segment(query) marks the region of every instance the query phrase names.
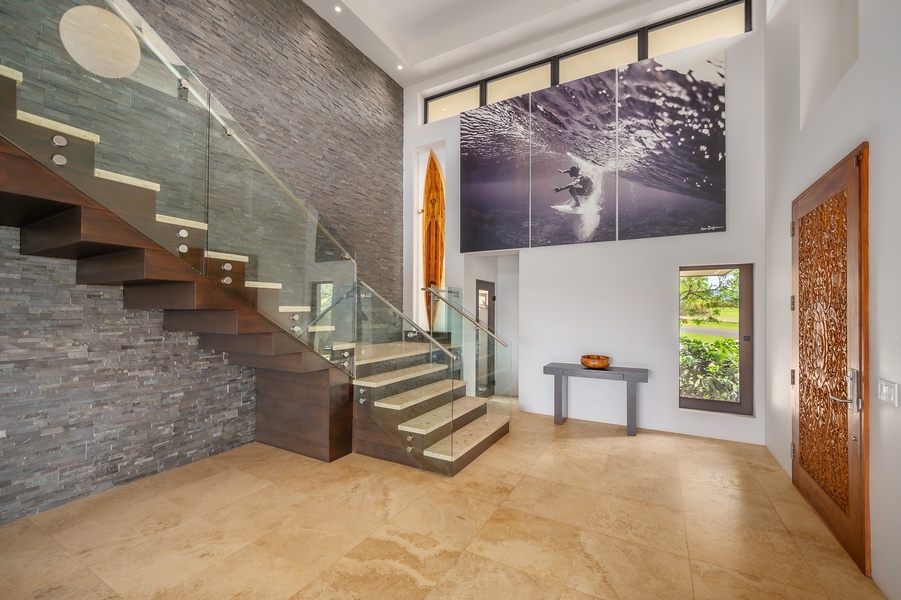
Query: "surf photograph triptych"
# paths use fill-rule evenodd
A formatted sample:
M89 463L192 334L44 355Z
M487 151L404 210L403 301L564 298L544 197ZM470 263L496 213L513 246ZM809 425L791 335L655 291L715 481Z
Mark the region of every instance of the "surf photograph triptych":
M461 253L717 232L726 230L725 95L725 53L693 49L646 60L471 110L461 115Z

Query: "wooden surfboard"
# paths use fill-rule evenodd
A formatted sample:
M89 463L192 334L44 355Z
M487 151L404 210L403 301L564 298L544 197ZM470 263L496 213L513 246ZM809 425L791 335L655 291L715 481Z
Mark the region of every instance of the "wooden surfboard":
M433 287L444 288L445 225L445 185L443 175L434 151L430 153L426 174L424 188L422 219L423 241L423 268L424 282L427 287L433 282ZM435 311L432 315L432 304L429 298L429 293L425 293L426 309L430 330L434 328L439 306L435 304Z

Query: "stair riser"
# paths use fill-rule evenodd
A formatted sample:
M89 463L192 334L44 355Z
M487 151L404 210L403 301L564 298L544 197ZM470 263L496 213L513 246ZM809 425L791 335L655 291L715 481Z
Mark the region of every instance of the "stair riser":
M17 85L15 81L9 78L4 77L0 77L0 119L6 119L11 117L14 118L17 111Z
M383 424L388 428L392 430L397 429L398 425L445 405L452 401L455 397L449 392L433 397L401 410L397 410L376 406L367 400L371 407L371 412L374 419Z
M419 461L429 470L444 473L451 476L455 475L477 458L505 435L509 432L509 422L482 441L478 445L462 456L458 457L451 463L447 461L439 460L428 457L424 457Z
M371 363L367 363L362 365L358 364L357 373L358 378L364 379L370 376L385 373L423 364L430 364L429 353L424 353L411 356L394 359ZM441 364L441 361L434 362Z
M424 450L457 430L474 421L487 413L487 405L483 405L478 408L456 417L453 421L425 435L400 431L404 438L413 437L407 443L413 446L414 450L414 455L421 459L423 455Z
M358 386L358 389L366 389L365 395L372 402L398 394L436 382L446 379L446 371L442 370L432 373L430 373L379 387L370 387Z

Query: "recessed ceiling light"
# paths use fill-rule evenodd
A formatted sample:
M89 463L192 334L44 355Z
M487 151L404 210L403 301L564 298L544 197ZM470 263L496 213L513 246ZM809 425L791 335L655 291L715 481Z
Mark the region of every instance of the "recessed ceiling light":
M397 68L399 70L403 70L403 65L398 65Z
M335 6L335 11L339 13L342 11L342 7L340 6Z

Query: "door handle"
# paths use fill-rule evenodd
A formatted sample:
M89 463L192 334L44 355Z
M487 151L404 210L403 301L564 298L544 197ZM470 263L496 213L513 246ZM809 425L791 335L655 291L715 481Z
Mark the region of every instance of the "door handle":
M859 393L859 387L858 383L859 379L859 370L851 368L846 378L847 384L847 399L839 398L830 395L830 399L835 402L845 404L854 405L856 411L860 411L862 407L861 397Z

